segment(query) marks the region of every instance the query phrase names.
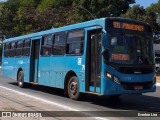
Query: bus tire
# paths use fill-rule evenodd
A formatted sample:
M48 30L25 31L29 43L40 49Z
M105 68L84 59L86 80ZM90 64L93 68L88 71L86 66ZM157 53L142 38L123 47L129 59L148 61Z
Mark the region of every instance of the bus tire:
M68 85L68 93L69 97L73 100L78 100L80 97L79 85L78 78L76 76L72 76L69 80Z
M24 72L22 70L18 72L18 77L17 78L18 82L18 86L22 88L26 87L25 86L24 77Z

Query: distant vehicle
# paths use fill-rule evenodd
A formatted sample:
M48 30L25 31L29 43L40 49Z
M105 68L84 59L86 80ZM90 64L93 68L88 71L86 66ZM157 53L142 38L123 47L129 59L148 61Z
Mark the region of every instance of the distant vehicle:
M103 18L63 27L26 35L8 39L7 38L4 42L2 65L2 69L3 75L11 78L17 80L19 86L24 87L27 83L31 83L64 89L64 92L68 94L70 98L76 100L80 97L80 93L87 93L101 95L109 95L112 97L117 97L122 94L133 94L149 92L153 92L156 90L155 79L155 68L154 64L153 43L152 30L148 24L136 20L117 18Z
M159 53L155 53L155 61L156 73L160 73L160 53L158 54Z

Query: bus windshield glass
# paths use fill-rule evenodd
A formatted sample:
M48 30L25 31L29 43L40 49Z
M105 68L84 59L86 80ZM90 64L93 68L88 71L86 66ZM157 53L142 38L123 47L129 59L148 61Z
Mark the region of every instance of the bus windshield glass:
M112 33L114 34L109 34L109 44L108 48L109 60L107 60L111 63L121 64L136 65L134 64L152 65L153 63L153 58L152 45L153 45L152 38L150 36L136 35L128 34L124 34L116 33L118 34Z

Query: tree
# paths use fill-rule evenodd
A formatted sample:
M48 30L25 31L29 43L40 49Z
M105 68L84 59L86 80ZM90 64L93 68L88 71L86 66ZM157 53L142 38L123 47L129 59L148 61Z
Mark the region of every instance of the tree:
M13 30L14 27L17 23L18 22L14 20L15 15L16 17L16 12L19 6L19 0L8 0L8 1L3 3L3 6L1 6L1 12L0 10L1 15L0 24L0 29L3 30L3 33L8 36L11 37L13 37L13 35L17 35Z
M94 17L95 15L95 18L108 17L117 17L121 14L126 12L128 10L129 6L128 2L124 0L125 1L121 0L74 0L74 4L73 2L74 8L76 8L77 20L80 22L89 20L93 19L91 15L89 14L91 13L92 13ZM90 13L88 12L89 11L90 11ZM87 12L86 10L87 10L88 10Z
M141 6L140 8L140 5L135 5L131 8L129 8L129 9L126 13L121 15L121 17L134 19L143 21L143 17L145 14L145 9Z
M90 20L95 18L108 17L117 17L121 14L126 12L129 7L129 3L127 1L129 0L8 0L8 1L4 3L2 7L0 7L0 13L1 17L0 22L0 29L3 29L4 34L9 37L12 37L26 34L40 31L48 29L51 29L52 26L56 27L60 27L62 26L80 22ZM91 13L93 14L91 19Z
M160 0L158 2L158 3L153 4L146 9L146 11L151 17L152 15L152 20L150 22L155 30L159 30L160 32Z

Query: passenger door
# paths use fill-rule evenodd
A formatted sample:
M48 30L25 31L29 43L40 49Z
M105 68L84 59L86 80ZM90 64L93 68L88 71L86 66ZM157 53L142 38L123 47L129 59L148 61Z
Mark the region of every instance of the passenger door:
M31 49L30 64L30 82L33 82L38 83L38 73L39 65L38 67L39 63L39 59L40 47L40 42L42 38L40 37L35 37L37 38L32 38L31 41L32 41L31 45Z
M86 62L86 90L92 92L100 93L101 81L100 82L101 78L101 50L102 44L101 46L102 41L101 38L102 34L102 30L100 29L94 29L96 30L91 30L87 32L87 45Z

